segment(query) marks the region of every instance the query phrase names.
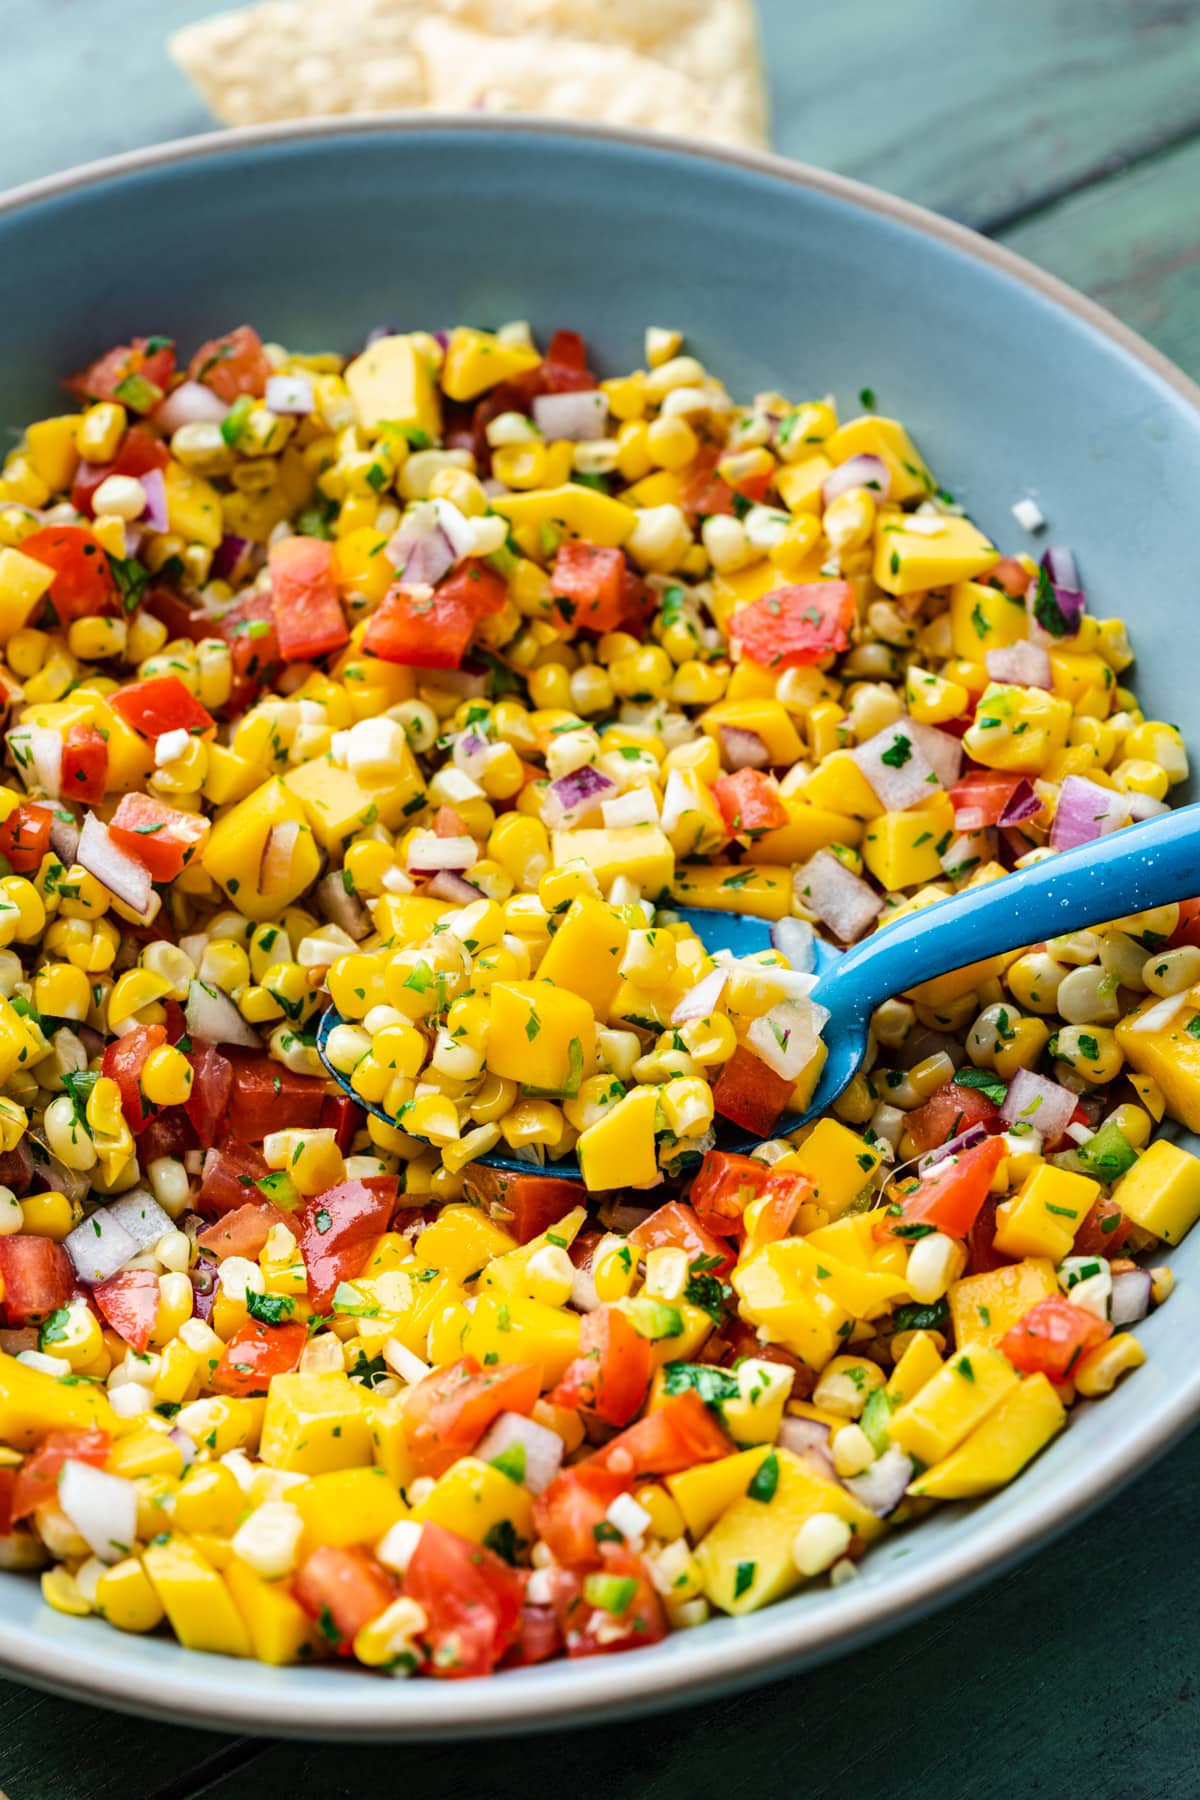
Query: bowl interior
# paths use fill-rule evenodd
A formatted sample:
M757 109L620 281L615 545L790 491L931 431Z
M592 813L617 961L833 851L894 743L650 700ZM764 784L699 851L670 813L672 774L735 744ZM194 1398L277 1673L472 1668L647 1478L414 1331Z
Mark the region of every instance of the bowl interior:
M1194 496L1200 489L1200 423L1193 390L1081 306L1076 312L957 228L770 159L722 159L626 137L466 120L436 125L408 120L325 131L253 133L125 162L98 179L56 185L0 212L0 287L11 354L0 362L0 422L10 432L55 406L58 378L113 342L161 330L191 346L245 319L295 348L351 350L380 321L405 328L529 318L540 337L558 325L583 330L604 373L641 364L645 325L671 325L740 398L774 387L797 399L835 393L845 415L858 410L860 389L907 422L938 477L1006 547L1029 546L1008 509L1025 494L1038 499L1054 540L1074 546L1094 609L1127 618L1140 656L1133 677L1153 716L1193 724L1195 680L1185 655ZM952 1594L1072 1520L1169 1442L1200 1412L1200 1370L1187 1348L1199 1325L1200 1233L1173 1256L1179 1291L1141 1330L1150 1363L1103 1405L1080 1409L1067 1431L1016 1484L975 1508L949 1508L873 1550L851 1589L810 1591L749 1620L717 1622L632 1656L523 1671L491 1682L392 1684L334 1669L276 1670L185 1653L173 1643L121 1637L98 1622L65 1620L42 1606L36 1582L0 1576L0 1661L26 1677L121 1705L252 1730L394 1735L496 1730L662 1704L832 1653Z

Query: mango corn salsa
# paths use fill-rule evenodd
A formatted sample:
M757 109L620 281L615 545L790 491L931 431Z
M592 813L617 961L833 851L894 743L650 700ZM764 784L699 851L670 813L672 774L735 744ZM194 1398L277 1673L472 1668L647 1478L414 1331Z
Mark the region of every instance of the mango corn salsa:
M0 1567L37 1574L51 1608L273 1666L340 1657L394 1677L466 1678L551 1657L626 1650L785 1598L819 1577L841 1587L882 1532L1010 1482L1063 1429L1077 1397L1101 1398L1145 1358L1134 1327L1173 1290L1166 1254L1200 1218L1200 1160L1154 1126L1200 1127L1200 900L1186 900L945 973L876 1010L865 1066L822 1118L796 1131L826 1058L810 971L817 932L846 947L893 919L1163 808L1189 771L1183 741L1124 685L1133 656L1122 623L1092 616L1070 552L1006 553L940 486L903 422L767 391L737 402L671 330L648 331L643 368L602 377L579 334L511 324L377 333L351 353L297 354L240 324L182 357L169 337L132 338L68 379L71 408L29 423L0 468L0 622L6 765L0 788ZM756 917L769 950L711 955L679 907Z

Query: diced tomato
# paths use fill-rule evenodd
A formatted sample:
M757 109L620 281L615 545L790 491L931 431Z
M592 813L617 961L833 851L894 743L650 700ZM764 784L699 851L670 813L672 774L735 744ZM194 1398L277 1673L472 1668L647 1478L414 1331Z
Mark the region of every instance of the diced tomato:
M196 1201L198 1210L208 1217L220 1217L242 1206L246 1200L255 1198L255 1182L267 1176L270 1171L259 1149L249 1142L227 1135L216 1147L207 1150L202 1167L201 1181Z
M393 1577L364 1546L322 1545L310 1554L292 1581L292 1592L299 1605L315 1621L322 1636L339 1655L351 1656L355 1635L387 1608L397 1596L398 1588Z
M1179 916L1176 928L1169 940L1171 947L1177 947L1189 945L1200 947L1200 897L1183 900L1179 904Z
M662 1605L642 1558L621 1547L606 1544L602 1568L589 1574L565 1568L555 1569L552 1576L555 1607L569 1657L575 1658L622 1651L656 1643L666 1635L667 1627Z
M737 1255L724 1240L715 1236L702 1225L693 1208L683 1202L671 1201L658 1208L629 1233L629 1241L643 1250L665 1247L677 1247L685 1250L689 1263L705 1258L708 1271L720 1276L732 1269Z
M648 1475L666 1475L731 1454L735 1447L698 1394L690 1389L666 1399L664 1403L622 1432L588 1460L606 1469L635 1479Z
M426 1522L404 1573L404 1593L423 1608L428 1622L421 1636L429 1651L428 1673L443 1678L452 1679L489 1674L517 1638L524 1596L525 1577L488 1548L484 1548L437 1523Z
M815 1197L815 1188L808 1178L798 1173L772 1172L768 1176L762 1192L754 1229L755 1241L759 1243L779 1241L790 1233L801 1205Z
M502 1227L522 1244L530 1242L571 1212L579 1202L578 1184L561 1177L537 1175L517 1175L472 1164L464 1171L470 1191Z
M196 1134L182 1106L163 1109L150 1120L139 1137L138 1148L139 1162L144 1169L160 1157L169 1156L181 1161L187 1152L199 1148Z
M713 1087L714 1109L750 1135L761 1138L770 1137L776 1122L789 1105L795 1083L783 1079L744 1046L740 1045L723 1065Z
M984 826L996 825L1018 789L1029 778L1019 775L1008 775L997 770L968 770L950 790L950 798L956 811L970 809L981 812Z
M1059 1296L1052 1296L1038 1302L999 1341L999 1348L1016 1369L1025 1374L1044 1373L1057 1383L1068 1380L1079 1356L1109 1339L1113 1329L1111 1323Z
M985 1198L966 1239L967 1249L967 1273L972 1275L991 1271L1006 1264L1011 1260L996 1250L994 1241L997 1228L997 1209L1000 1197L989 1193Z
M1117 1255L1133 1229L1133 1223L1113 1197L1102 1194L1095 1202L1075 1235L1074 1256L1100 1256L1110 1259Z
M206 1044L195 1045L187 1054L193 1071L192 1087L184 1106L186 1115L202 1145L207 1149L216 1143L227 1111L233 1083L233 1070L229 1060L214 1046Z
M272 588L272 601L279 651L284 661L313 660L343 646L350 636L338 593L333 543L309 536L291 536L271 545L268 556Z
M625 586L626 560L622 551L569 540L559 546L551 573L551 584L555 598L554 615L557 624L601 632L613 630L621 620L625 607Z
M470 560L435 589L432 596L416 594L399 583L389 589L380 608L370 621L363 642L364 649L384 660L417 667L459 668L479 618L500 611L507 601L507 584L482 561Z
M15 874L27 874L39 868L43 858L50 850L50 837L53 820L53 809L39 804L22 802L14 808L0 826L0 851Z
M491 1424L503 1412L530 1413L540 1392L539 1368L533 1364L496 1364L484 1368L474 1357L467 1356L452 1364L436 1368L408 1391L405 1397L405 1429L413 1455L423 1472L439 1476L461 1456L469 1453Z
M109 615L120 612L120 600L115 578L103 546L90 528L82 525L51 525L40 528L21 541L21 553L55 571L48 595L60 622L65 626L85 615Z
M104 799L108 769L108 750L105 738L91 723L77 723L69 729L64 743L60 775L61 793L64 800L97 804Z
M883 1219L874 1227L874 1237L881 1242L894 1237L903 1241L913 1241L933 1229L953 1238L965 1239L975 1222L998 1165L1008 1153L1005 1139L998 1135L943 1159L899 1203L899 1211L887 1210Z
M241 325L222 337L207 341L194 354L188 369L189 378L206 384L222 399L231 404L241 394L262 395L272 370L258 333L247 325Z
M552 335L547 347L542 367L542 376L552 382L561 382L568 373L573 377L582 377L587 385L581 391L596 387L597 378L589 366L586 344L581 334L572 330L558 329ZM545 390L549 392L564 390L551 385Z
M137 1026L122 1037L110 1040L105 1047L102 1060L102 1073L117 1084L120 1089L123 1115L132 1132L139 1133L151 1117L152 1109L142 1095L140 1084L141 1073L151 1053L166 1042L166 1032L163 1025Z
M270 680L281 659L271 594L256 590L245 596L221 618L217 630L229 645L233 670L233 683L227 711L237 713L251 705L262 687Z
M123 794L108 828L118 844L143 861L155 882L174 880L193 859L208 837L210 822L201 814L181 812L154 797L139 793ZM64 773L71 757L71 741L68 737L63 763Z
M55 1431L49 1432L20 1468L12 1497L11 1519L14 1524L32 1513L41 1505L56 1498L58 1478L64 1462L69 1460L82 1462L101 1468L111 1452L111 1440L107 1432L96 1429Z
M978 1088L961 1086L951 1080L935 1092L927 1102L907 1114L905 1122L906 1129L913 1139L916 1152L922 1154L947 1142L976 1124L982 1124L988 1129L999 1128L999 1107Z
M230 1048L225 1053L233 1072L227 1122L230 1134L245 1140L260 1141L270 1132L286 1129L311 1129L318 1126L326 1085L319 1078L294 1073L264 1053Z
M502 1660L503 1667L508 1668L530 1666L545 1661L558 1654L563 1648L563 1640L554 1608L549 1605L537 1605L524 1601L518 1621L513 1642ZM0 1535L3 1535L3 1485L0 1477Z
M19 1233L0 1238L0 1323L13 1330L36 1324L68 1302L75 1283L74 1267L62 1246L47 1237Z
M92 1289L92 1297L107 1323L139 1354L146 1352L155 1327L160 1297L158 1278L152 1269L121 1271Z
M71 491L71 503L77 511L88 517L94 516L93 495L103 481L114 474L138 477L156 470L165 469L169 460L168 445L144 426L135 424L127 431L113 460L103 465L80 463Z
M280 1209L265 1199L244 1201L222 1216L198 1235L197 1242L200 1248L213 1254L220 1261L231 1255L257 1259L272 1229L282 1223L295 1235L296 1227L292 1219Z
M711 516L733 516L736 512L733 489L716 472L716 465L721 453L717 445L702 445L696 457L680 473L681 483L679 504L684 511L695 519L702 519Z
M12 1506L14 1502L17 1474L16 1470L10 1467L0 1468L0 1538L10 1536L13 1528ZM522 1659L526 1661L536 1661L542 1659L531 1655ZM553 1620L552 1609L538 1608L539 1612L549 1612ZM546 1654L554 1654L553 1647Z
M817 1377L801 1360L779 1345L761 1343L753 1326L737 1317L725 1322L715 1336L709 1339L704 1352L705 1360L734 1369L738 1363L748 1357L764 1360L791 1370L793 1377L791 1398L804 1400L814 1391Z
M154 739L169 731L183 729L191 735L210 735L216 726L213 718L195 698L176 674L151 677L119 688L109 696L110 703L128 725L143 736Z
M116 346L90 365L69 378L64 385L78 400L119 401L132 411L149 412L161 400L171 382L175 369L175 345L170 339L135 337L130 344ZM149 387L145 390L139 385L137 378Z
M1001 557L981 579L983 584L998 588L1013 598L1024 601L1031 579L1023 563L1017 557Z
M760 770L747 767L720 778L712 784L711 791L716 800L727 830L736 837L752 840L764 833L788 824L789 815L775 781Z
M659 609L659 598L657 590L652 590L642 576L627 566L623 580L621 612L617 627L642 641Z
M363 1108L347 1095L340 1093L332 1096L327 1094L323 1098L319 1122L320 1129L333 1129L338 1148L347 1154L355 1136L365 1123L365 1114Z
M572 1410L584 1410L609 1425L624 1426L630 1422L645 1402L655 1361L649 1340L640 1334L621 1310L613 1306L603 1306L583 1316L580 1329L580 1355L568 1367L551 1395L554 1404Z
M372 1240L388 1228L396 1202L399 1180L392 1175L348 1180L306 1200L297 1217L298 1236L307 1271L309 1298L317 1311L327 1311L338 1283L360 1274Z
M601 1560L601 1546L611 1529L606 1520L607 1511L619 1494L629 1491L632 1475L607 1469L593 1459L562 1470L534 1502L534 1524L539 1536L547 1543L558 1562L568 1567L598 1566Z
M252 1318L228 1340L223 1354L211 1378L211 1385L218 1392L241 1397L266 1393L274 1375L292 1372L297 1367L308 1337L306 1324L298 1322L269 1325Z
M729 622L729 634L749 660L774 670L815 664L849 647L849 630L856 617L855 591L850 581L828 580L812 583L785 585L734 612Z
M433 828L435 836L445 838L467 834L466 825L462 817L453 807L444 804L439 806L433 820Z

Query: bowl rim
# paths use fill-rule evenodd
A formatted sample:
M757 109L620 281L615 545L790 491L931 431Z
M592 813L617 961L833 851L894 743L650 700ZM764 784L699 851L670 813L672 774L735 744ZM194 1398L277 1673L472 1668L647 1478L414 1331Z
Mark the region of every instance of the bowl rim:
M938 1553L928 1565L889 1571L884 1588L841 1589L836 1618L810 1618L780 1606L754 1615L752 1629L714 1644L705 1632L689 1633L675 1656L550 1664L485 1682L393 1684L325 1671L319 1688L288 1669L264 1670L278 1685L242 1682L246 1664L222 1657L190 1657L181 1673L161 1671L157 1692L131 1694L124 1655L96 1658L91 1635L43 1637L0 1617L0 1669L36 1687L144 1717L218 1730L312 1738L430 1739L548 1729L661 1710L764 1682L856 1648L972 1591L1086 1516L1173 1445L1200 1414L1200 1369L1141 1421L1116 1458L1085 1467L1011 1518ZM843 175L767 152L642 130L540 117L394 111L356 117L293 121L207 132L95 160L0 193L0 219L123 176L280 145L393 135L463 134L475 137L528 137L608 144L728 166L790 184L890 220L1000 271L1108 340L1200 414L1200 385L1112 313L1015 252L923 206Z

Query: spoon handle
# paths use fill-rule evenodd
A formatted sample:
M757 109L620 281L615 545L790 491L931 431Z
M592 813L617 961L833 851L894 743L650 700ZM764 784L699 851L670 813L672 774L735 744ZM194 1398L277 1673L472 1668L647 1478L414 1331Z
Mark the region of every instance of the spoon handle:
M835 1009L848 1008L863 1017L891 995L904 993L928 979L992 956L1200 893L1200 803L1129 826L889 923L846 954L815 998Z

